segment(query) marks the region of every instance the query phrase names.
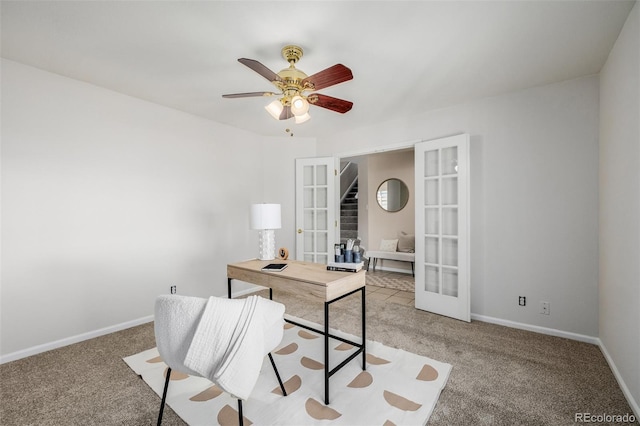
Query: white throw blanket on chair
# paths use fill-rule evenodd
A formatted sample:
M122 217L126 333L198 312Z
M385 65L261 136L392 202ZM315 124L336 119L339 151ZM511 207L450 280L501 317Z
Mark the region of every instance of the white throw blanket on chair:
M248 399L257 381L264 357L271 348L265 348L265 334L269 331L265 328L273 325L275 320L284 316L284 305L256 296L251 296L245 299L225 299L214 297L209 298L184 361L184 365L215 383L224 390L237 398Z

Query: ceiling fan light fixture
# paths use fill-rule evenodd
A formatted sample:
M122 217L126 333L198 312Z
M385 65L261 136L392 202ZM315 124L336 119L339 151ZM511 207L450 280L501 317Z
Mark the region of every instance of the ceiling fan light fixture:
M296 117L300 116L304 116L308 112L309 108L309 102L300 95L295 95L291 101L291 111Z
M309 113L307 112L301 115L296 115L294 116L295 122L296 124L300 124L305 122L309 120L311 118Z
M281 114L284 108L280 100L275 100L269 104L265 107L265 109L274 119L279 120Z

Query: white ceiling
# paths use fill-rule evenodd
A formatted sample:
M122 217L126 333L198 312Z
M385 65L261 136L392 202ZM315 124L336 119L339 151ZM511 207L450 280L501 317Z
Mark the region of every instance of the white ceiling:
M42 1L1 1L2 57L264 135L285 136L285 128L292 128L297 136L317 137L483 97L599 73L634 3L630 1L376 1L292 1ZM262 77L236 61L240 56L257 60L276 72L288 65L279 52L285 44L298 44L306 52L296 67L310 75L339 62L351 68L355 79L320 91L325 94L355 102L352 110L344 115L312 106L310 122L298 125L291 120L277 122L262 109L272 98L222 99L221 94L275 89Z

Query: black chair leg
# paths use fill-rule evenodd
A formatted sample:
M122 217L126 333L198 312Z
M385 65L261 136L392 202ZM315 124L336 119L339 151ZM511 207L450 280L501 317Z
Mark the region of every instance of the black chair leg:
M158 418L157 425L160 426L162 422L162 418L165 405L166 401L166 397L170 380L171 368L168 368L164 387L160 410ZM287 396L287 394L274 361L270 352L268 355L275 372L278 381L284 396ZM243 421L242 400L238 398L239 425L243 426Z
M275 373L280 386L283 393L283 396L287 396L287 394L284 386L282 381L271 353L268 353L268 355Z
M160 410L158 418L157 425L160 426L162 422L163 413L165 405L167 392L170 379L171 372L171 368L168 368L164 387Z
M242 404L242 400L240 399L238 399L238 404L239 422L239 426L243 426L243 417Z

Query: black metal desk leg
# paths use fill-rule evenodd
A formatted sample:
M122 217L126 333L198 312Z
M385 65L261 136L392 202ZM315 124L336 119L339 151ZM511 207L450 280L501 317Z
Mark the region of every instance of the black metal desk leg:
M325 405L329 405L329 303L325 301L324 306L324 354L325 386Z
M230 299L232 298L231 287L232 279L230 278L228 278L228 298Z
M361 321L362 325L362 336L363 362L363 366L362 368L364 372L366 369L366 310L365 295L366 291L364 285L361 290L362 319Z

